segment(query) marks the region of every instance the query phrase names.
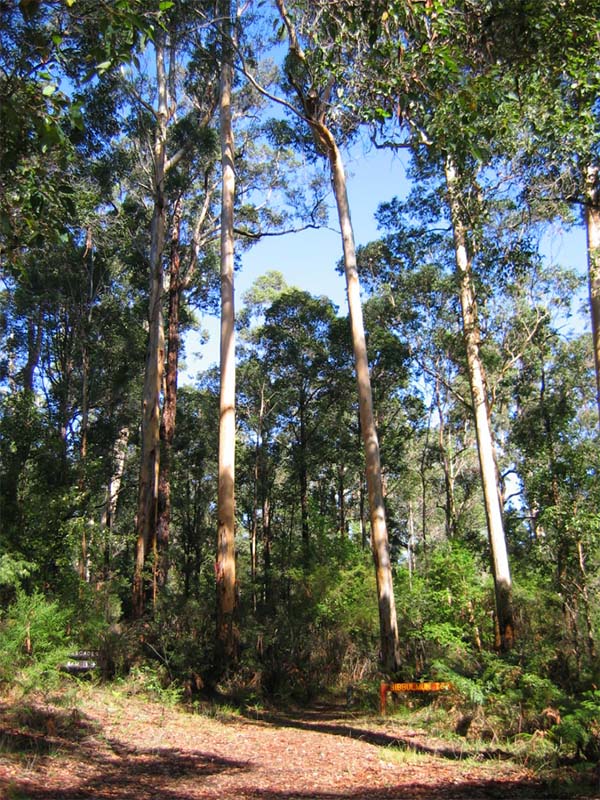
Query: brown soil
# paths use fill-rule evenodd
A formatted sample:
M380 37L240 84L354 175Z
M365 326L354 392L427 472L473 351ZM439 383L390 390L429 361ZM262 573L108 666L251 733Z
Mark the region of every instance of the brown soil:
M510 798L553 798L529 770L503 759L501 752L480 754L480 761L465 758L462 744L451 747L397 722L357 716L341 708L323 707L297 713L266 713L262 711L207 715L163 707L137 696L128 697L105 690L88 690L78 700L76 710L45 704L0 704L0 797L9 800L194 800L209 798L245 800L392 800Z

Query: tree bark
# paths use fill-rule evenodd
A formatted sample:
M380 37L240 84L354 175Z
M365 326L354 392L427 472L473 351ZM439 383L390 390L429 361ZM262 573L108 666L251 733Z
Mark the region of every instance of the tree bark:
M101 518L101 526L104 530L105 537L104 552L104 580L108 579L110 574L111 552L111 541L119 494L124 473L129 435L129 425L124 425L119 432L113 451L114 464L107 488L106 500Z
M263 424L266 411L265 392L265 387L263 383L260 388L260 404L258 414L257 427L254 450L254 476L252 517L251 540L250 544L251 552L251 572L253 608L255 614L258 606L257 589L258 557L258 518L260 497L262 497L262 522L264 531L265 519L265 510L268 506L264 476L262 451L263 445Z
M79 488L82 494L86 494L87 484L87 461L89 426L89 394L90 372L90 335L94 294L93 265L93 244L91 228L88 228L83 259L88 278L87 285L87 294L85 300L80 333L82 350L81 355L82 388L81 395L80 452L79 475ZM87 536L85 525L82 532L78 569L80 580L90 582L90 563L89 555L90 543ZM90 525L90 531L94 529Z
M306 412L306 399L304 389L301 387L299 401L299 440L297 440L297 450L298 456L297 460L299 491L299 496L301 515L301 529L303 560L304 567L308 569L310 562L310 539L308 505L308 481L307 458L307 440L305 416Z
M171 504L170 479L172 444L175 436L177 401L178 365L180 345L179 314L182 288L180 278L180 256L179 245L182 209L181 197L177 199L173 213L169 270L168 327L167 361L163 410L160 428L160 438L162 445L159 473L158 498L157 502L158 510L156 533L156 556L154 572L155 596L166 584L168 575L169 561L168 551L170 532Z
M237 639L234 623L234 615L236 604L235 523L235 383L234 240L234 196L235 192L234 145L232 122L232 94L233 72L231 2L221 2L223 21L220 108L220 128L222 171L221 246L221 320L220 343L220 405L218 483L218 529L216 565L217 601L217 651L223 663L216 666L223 668L236 657Z
M39 306L35 320L30 317L27 320L27 341L28 345L27 354L27 361L22 372L22 385L24 390L33 393L34 387L34 375L39 363L42 345L43 327L43 307Z
M371 542L376 574L380 627L381 662L384 669L394 673L400 667L400 652L393 583L383 492L379 445L373 410L372 394L365 336L353 230L351 220L344 167L340 152L334 137L325 123L328 95L334 85L331 81L323 92L309 91L288 72L291 84L295 89L303 108L303 116L310 126L317 152L327 157L330 167L342 237L346 283L355 366L358 388L360 423L365 453L366 477L371 523ZM306 64L305 55L298 41L294 27L286 9L284 0L275 0L290 39L290 50L301 63Z
M446 430L443 405L440 394L439 380L436 380L434 394L438 415L438 445L441 456L442 466L444 474L445 496L445 521L446 537L450 539L457 535L458 518L455 495L455 483L452 452L448 445L451 441L451 432Z
M151 224L149 322L148 347L143 391L141 431L142 444L136 529L137 536L135 568L133 583L133 617L140 618L144 611L146 598L144 570L150 549L156 547L156 534L159 466L160 462L160 397L163 379L165 347L162 304L163 298L163 266L162 261L165 239L165 204L164 187L168 109L167 79L165 65L165 34L159 30L155 44L158 97L153 153L153 171L154 208Z
M262 507L262 531L263 553L264 584L263 601L265 608L270 609L272 605L273 596L272 585L272 543L271 520L271 505L268 491L265 485Z
M457 280L459 288L468 373L475 420L478 451L491 556L491 563L494 582L498 633L496 645L502 651L508 651L514 644L514 620L512 600L512 585L499 491L499 484L495 450L490 423L485 373L480 353L480 331L466 227L461 203L459 178L452 158L448 155L445 167L446 181L454 235Z
M343 539L347 538L346 505L345 502L345 476L346 472L344 463L340 463L337 467L338 487L339 524L339 530L341 538Z
M345 172L340 152L332 135L324 125L319 125L319 133L327 143L327 153L332 175L335 196L342 235L346 284L359 399L360 419L365 455L367 488L369 501L371 529L371 541L376 574L380 627L381 659L384 669L394 673L400 666L400 651L389 544L384 503L379 445L373 410L371 385L363 318L353 230L347 193Z
M600 420L600 169L595 166L587 169L586 203L585 207L586 221L588 265L588 275L593 343L596 383L596 396L599 416Z

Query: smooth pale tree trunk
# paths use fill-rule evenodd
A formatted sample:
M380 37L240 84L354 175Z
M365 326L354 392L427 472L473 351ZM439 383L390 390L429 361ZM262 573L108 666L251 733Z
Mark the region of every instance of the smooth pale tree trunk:
M319 123L317 133L322 141L326 143L343 242L344 264L359 401L360 423L364 446L371 529L371 542L376 574L380 627L381 658L383 667L390 672L398 671L400 663L399 639L385 509L379 445L373 409L371 385L363 318L353 230L351 220L343 162L337 145L329 130Z
M506 540L503 524L495 449L490 423L485 374L480 352L480 331L471 264L467 243L467 229L464 223L460 193L460 181L453 161L449 156L446 161L445 170L454 237L457 276L462 314L463 334L466 349L467 365L475 420L477 443L494 581L497 620L496 647L503 651L509 650L514 642L514 620L512 598L512 585Z
M164 187L168 109L167 79L166 75L164 37L159 34L155 43L158 102L153 152L153 177L154 205L151 225L149 323L148 347L143 390L141 432L141 457L136 530L137 536L135 566L133 585L133 614L137 619L143 614L146 600L146 591L144 571L149 553L156 545L156 533L160 455L160 399L164 369L165 344L162 307L163 295L163 265L162 260L165 241L165 204Z
M329 162L342 236L345 275L359 400L359 418L365 454L366 477L371 527L371 540L376 576L379 612L381 661L383 668L394 673L400 666L399 640L384 501L379 445L373 409L372 395L354 241L343 161L335 139L325 122L327 110L327 96L333 85L332 81L323 93L309 91L288 72L288 76L303 106L303 116L310 126L317 151L326 156ZM305 57L283 0L275 0L290 40L290 49L299 61L306 65Z
M266 608L271 608L273 596L272 587L272 543L271 520L271 504L267 486L264 484L263 489L264 493L262 507L262 531L263 553L264 584L263 603Z
M585 207L587 239L589 289L596 382L598 412L600 418L600 169L596 167L589 167L587 173L586 202Z
M182 209L181 197L175 204L172 223L171 246L169 269L167 362L165 381L165 391L160 430L160 438L162 446L159 474L158 497L158 511L156 531L156 558L154 568L154 595L166 585L169 566L168 548L170 535L171 501L170 480L172 447L175 434L177 403L178 367L180 345L179 314L182 287L180 277L180 254L179 245Z
M232 33L230 2L221 3L225 21L223 25L223 54L221 70L220 113L220 128L222 171L221 248L221 318L220 341L220 404L218 476L218 528L216 565L217 603L217 634L218 654L224 663L216 666L223 667L236 658L237 638L234 622L236 601L235 524L235 399L234 274L234 202L235 186L232 114L233 55L230 42Z

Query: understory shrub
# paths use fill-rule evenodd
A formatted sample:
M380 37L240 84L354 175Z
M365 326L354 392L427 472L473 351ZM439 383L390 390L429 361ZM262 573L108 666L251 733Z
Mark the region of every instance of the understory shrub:
M580 699L571 701L565 708L560 722L552 728L552 736L559 746L562 752L568 755L583 756L588 760L596 762L600 760L600 690L593 690L583 694Z
M10 605L0 620L0 684L9 685L17 685L24 693L36 689L51 689L58 682L60 675L58 667L68 659L71 642L67 632L70 615L69 610L61 607L57 601L47 599L39 590L27 595L22 589L17 589L15 601Z

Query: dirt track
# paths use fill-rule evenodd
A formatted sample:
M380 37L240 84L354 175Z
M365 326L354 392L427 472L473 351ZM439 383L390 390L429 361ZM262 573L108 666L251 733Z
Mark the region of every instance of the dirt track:
M30 710L0 705L0 797L12 800L197 800L204 798L247 800L331 800L346 798L357 800L419 800L423 798L547 798L555 796L538 784L531 772L499 759L465 759L459 743L456 748L425 738L420 732L386 721L369 720L339 710L322 708L296 714L266 714L259 711L242 716L232 714L209 717L159 706L136 697L128 698L105 691L89 692L74 712L39 706Z

